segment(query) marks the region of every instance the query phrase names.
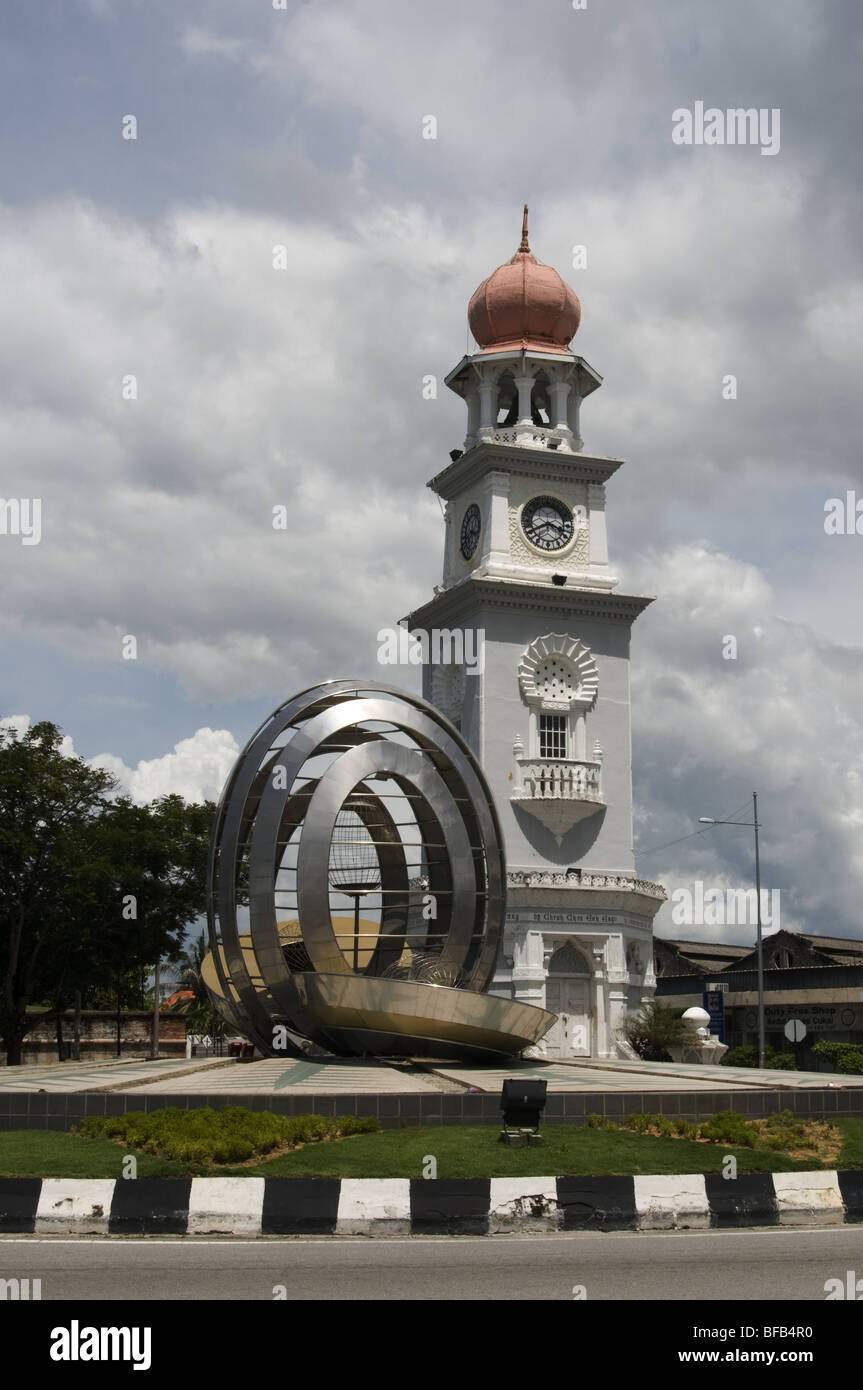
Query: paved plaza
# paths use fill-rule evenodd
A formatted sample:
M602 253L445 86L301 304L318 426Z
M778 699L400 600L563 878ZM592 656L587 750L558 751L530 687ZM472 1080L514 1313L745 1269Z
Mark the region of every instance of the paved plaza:
M268 1059L245 1063L227 1059L173 1059L152 1060L114 1059L96 1063L59 1063L3 1068L0 1072L0 1091L65 1092L135 1091L143 1094L208 1095L348 1094L499 1093L504 1079L515 1076L546 1079L549 1092L599 1092L738 1091L744 1088L802 1090L863 1086L863 1079L832 1074L681 1064L644 1064L632 1061L522 1061L485 1065L427 1061L413 1065L392 1065L377 1059Z
M231 1094L264 1095L297 1092L312 1094L411 1094L465 1089L452 1082L447 1086L420 1072L403 1070L374 1059L293 1060L289 1059L267 1059L248 1063L237 1063L215 1071L151 1080L135 1089L144 1094L205 1094L212 1096Z
M211 1071L234 1064L222 1058L200 1059L166 1058L157 1060L129 1059L119 1058L96 1062L60 1062L0 1068L0 1090L62 1092L96 1091L107 1089L135 1089L142 1081L171 1075L177 1072L188 1077L204 1070Z
M670 1063L645 1064L627 1061L585 1061L569 1062L517 1061L503 1066L481 1067L438 1065L435 1069L439 1074L464 1086L486 1092L500 1091L503 1079L514 1076L547 1079L549 1092L605 1091L648 1092L728 1090L733 1091L748 1087L775 1089L825 1088L834 1085L863 1085L863 1078L843 1077L825 1073L796 1072Z

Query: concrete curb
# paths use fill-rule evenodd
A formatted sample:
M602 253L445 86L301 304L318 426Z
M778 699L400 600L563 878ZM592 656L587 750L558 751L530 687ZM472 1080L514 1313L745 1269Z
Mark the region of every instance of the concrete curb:
M706 1229L751 1226L794 1226L863 1223L863 1170L742 1175L730 1181L718 1175L499 1178L495 1179L371 1179L230 1177L116 1180L0 1178L0 1233L46 1235L356 1235L377 1236L437 1234L489 1235L522 1232Z

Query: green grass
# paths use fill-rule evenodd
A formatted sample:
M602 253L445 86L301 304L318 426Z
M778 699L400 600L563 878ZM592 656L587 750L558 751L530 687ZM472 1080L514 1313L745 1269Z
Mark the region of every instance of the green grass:
M857 1168L863 1168L863 1117L848 1117L837 1121L835 1126L839 1129L843 1142L842 1147L836 1166L839 1171Z
M435 1156L438 1178L454 1177L665 1174L720 1172L725 1154L736 1154L739 1172L794 1171L818 1167L817 1161L794 1162L780 1153L569 1126L543 1126L543 1146L511 1148L499 1143L499 1128L451 1126L386 1131L376 1135L360 1136L338 1144L303 1148L258 1164L255 1173L267 1176L422 1177L424 1157Z
M105 1138L86 1138L76 1134L41 1130L20 1130L0 1134L0 1177L48 1177L121 1178L124 1155L131 1153L137 1158L137 1177L166 1177L185 1176L190 1170L187 1165L119 1146Z
M385 1131L326 1143L314 1143L255 1165L206 1169L137 1152L138 1177L164 1177L211 1173L263 1176L422 1177L424 1159L429 1155L436 1157L438 1178L504 1176L708 1173L720 1172L725 1154L735 1154L739 1172L800 1171L819 1168L816 1158L793 1161L782 1153L562 1125L544 1125L542 1146L513 1149L498 1143L498 1127L443 1126ZM26 1130L0 1135L0 1176L91 1177L121 1177L124 1154L135 1151L108 1141L58 1132ZM840 1169L863 1167L863 1118L847 1118L836 1121L844 1145L835 1166Z

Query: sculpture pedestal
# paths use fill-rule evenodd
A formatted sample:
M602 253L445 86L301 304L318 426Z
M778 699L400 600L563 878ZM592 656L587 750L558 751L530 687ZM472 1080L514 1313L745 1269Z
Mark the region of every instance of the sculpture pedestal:
M680 1063L699 1064L718 1064L728 1050L727 1046L709 1034L707 1026L711 1018L706 1010L693 1006L682 1015L689 1034L680 1044L667 1048L673 1061Z
M721 1043L717 1040L709 1037L705 1039L697 1038L676 1047L669 1047L668 1051L674 1062L704 1065L705 1064L719 1064L722 1058L728 1050L727 1045Z

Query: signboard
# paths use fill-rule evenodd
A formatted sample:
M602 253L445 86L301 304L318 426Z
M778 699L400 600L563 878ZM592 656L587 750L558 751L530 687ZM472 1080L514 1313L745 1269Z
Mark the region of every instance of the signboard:
M703 992L703 1007L711 1017L708 1027L710 1034L717 1037L721 1043L725 1043L725 1022L724 989L708 989Z
M859 1004L812 1004L791 1002L787 1004L767 1004L765 1008L766 1027L773 1032L784 1030L786 1024L792 1021L803 1023L809 1035L814 1032L819 1034L830 1033L840 1036L844 1033L854 1034L863 1031L863 1007ZM757 1028L757 1011L752 1005L742 1009L738 1005L732 1012L745 1032L754 1032Z

